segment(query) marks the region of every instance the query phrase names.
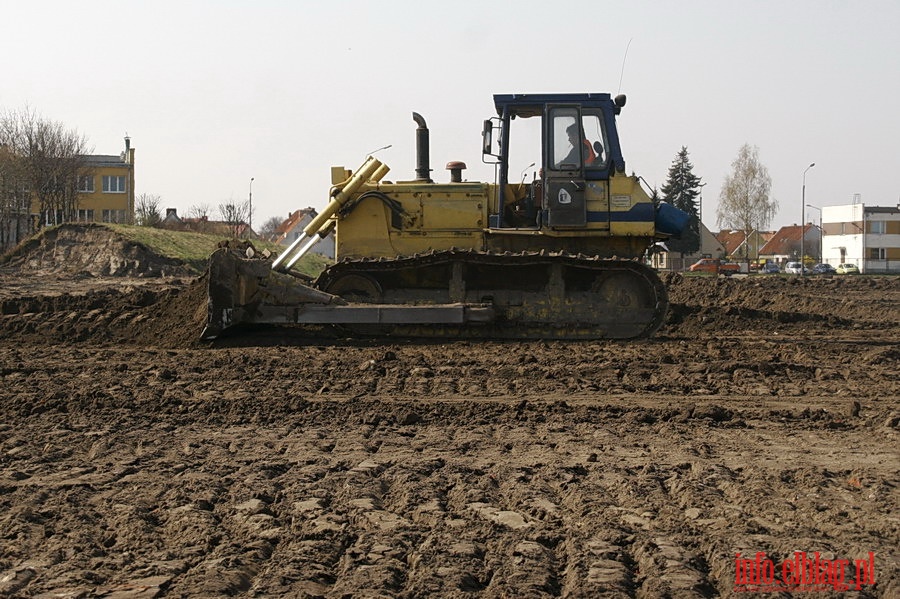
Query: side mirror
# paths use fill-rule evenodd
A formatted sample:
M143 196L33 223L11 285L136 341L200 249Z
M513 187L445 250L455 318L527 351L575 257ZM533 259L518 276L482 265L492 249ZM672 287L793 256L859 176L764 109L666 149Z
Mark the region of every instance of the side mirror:
M482 134L483 140L483 154L488 155L492 155L493 137L493 124L491 120L485 120L484 122Z

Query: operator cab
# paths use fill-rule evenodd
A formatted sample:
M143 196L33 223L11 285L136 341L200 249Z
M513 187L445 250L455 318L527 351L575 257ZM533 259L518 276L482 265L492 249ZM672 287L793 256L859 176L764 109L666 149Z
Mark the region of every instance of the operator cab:
M601 183L608 180L613 172L625 172L615 125L615 117L626 103L624 95L612 99L609 94L542 94L538 95L495 95L494 99L498 116L486 121L483 132L484 161L497 165L497 205L504 208L491 217L491 228L585 228L588 223L587 198L598 200L608 192L608 186ZM525 181L509 183L511 157L518 147L523 119L540 119L541 167L528 186ZM533 140L529 151L536 151Z

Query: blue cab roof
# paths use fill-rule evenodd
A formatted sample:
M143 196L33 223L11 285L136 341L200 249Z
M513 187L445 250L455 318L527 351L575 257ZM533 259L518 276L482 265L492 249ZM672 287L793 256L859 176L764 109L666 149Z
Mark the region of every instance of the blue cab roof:
M560 104L575 103L587 107L613 107L614 103L609 93L556 93L552 94L494 94L494 101L498 116L502 116L505 108L509 109L510 116L525 118L538 116L542 114L545 106L549 104Z

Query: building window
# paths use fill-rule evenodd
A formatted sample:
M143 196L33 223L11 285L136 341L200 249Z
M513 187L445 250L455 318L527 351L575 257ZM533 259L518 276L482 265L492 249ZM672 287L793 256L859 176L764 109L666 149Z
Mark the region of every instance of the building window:
M885 234L885 221L869 221L869 232L872 234Z
M92 193L95 191L94 182L94 177L91 175L80 176L78 182L78 191L84 193Z
M109 223L126 224L126 210L110 210L104 209L102 212L102 222Z
M44 219L44 225L51 226L62 223L62 212L57 210L48 210L43 213Z
M103 193L126 193L126 176L110 176L104 175L102 179L103 181Z
M886 252L885 248L869 248L869 259L874 260L886 260Z
M77 213L77 220L84 222L94 222L94 210L92 209L85 210L79 209Z

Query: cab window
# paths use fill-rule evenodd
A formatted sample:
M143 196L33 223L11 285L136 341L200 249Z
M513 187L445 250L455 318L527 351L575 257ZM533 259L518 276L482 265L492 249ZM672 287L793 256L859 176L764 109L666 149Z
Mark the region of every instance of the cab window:
M603 168L607 165L606 138L601 112L587 112L579 118L579 111L575 108L556 108L551 111L551 153L552 161L551 168L558 170L579 170L582 166L586 168Z
M583 161L582 154L582 145L577 141L581 136L577 108L556 108L551 111L551 141L552 147L551 151L552 161L551 168L558 170L578 170Z
M602 118L602 114L598 113L591 114L586 112L582 118L582 125L584 137L592 150L593 157L585 162L586 168L601 168L606 166L608 158L606 148L608 147Z

